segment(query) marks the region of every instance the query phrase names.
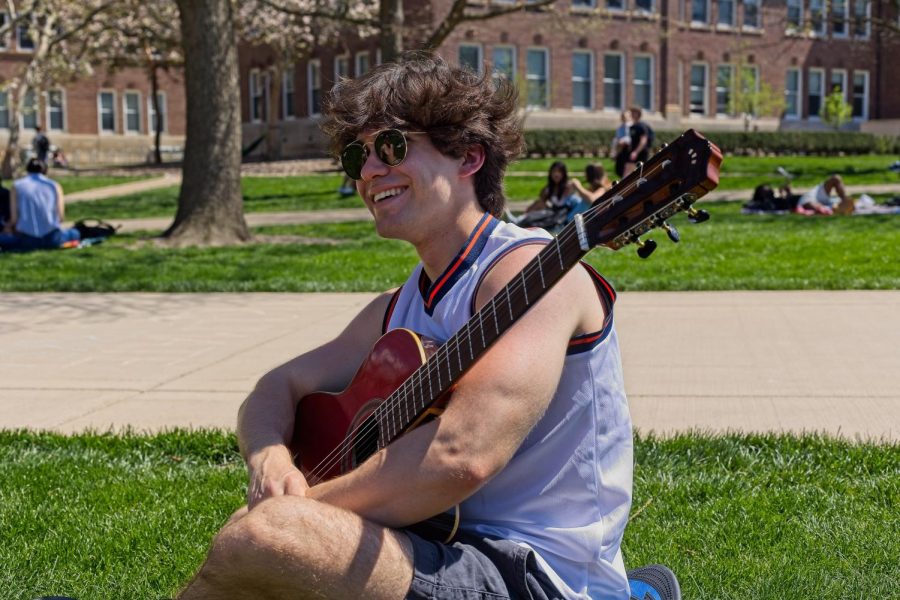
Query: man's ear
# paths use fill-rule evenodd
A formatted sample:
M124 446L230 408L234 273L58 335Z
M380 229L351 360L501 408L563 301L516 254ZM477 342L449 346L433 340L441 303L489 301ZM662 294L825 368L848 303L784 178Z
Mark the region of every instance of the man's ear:
M464 152L460 166L459 173L460 177L463 178L471 176L478 172L483 165L485 160L485 151L483 145L477 144L471 146Z

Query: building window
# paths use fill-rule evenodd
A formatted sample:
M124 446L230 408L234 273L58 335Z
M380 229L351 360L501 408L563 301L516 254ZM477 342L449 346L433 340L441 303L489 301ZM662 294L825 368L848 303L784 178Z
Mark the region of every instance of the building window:
M355 73L356 77L359 77L367 72L370 68L370 60L368 51L364 51L356 54L355 69Z
M33 52L35 47L34 41L30 36L28 32L28 27L19 25L16 29L18 50L26 52Z
M319 60L312 60L308 63L309 111L310 116L321 114L322 106L321 66Z
M107 91L98 93L99 124L101 133L114 133L116 129L115 120L115 93Z
M653 109L652 103L653 71L652 57L648 56L636 56L634 59L633 92L634 104L645 110L649 111Z
M803 0L787 0L787 30L794 32L802 30L803 24Z
M849 17L847 0L831 0L832 16L832 32L835 37L847 37L849 30Z
M547 49L528 49L526 62L527 70L526 76L527 94L527 106L535 108L547 108L549 104L548 74L549 70L549 54Z
M692 64L690 71L690 104L689 109L691 114L703 115L707 114L707 94L708 68L706 64Z
M267 100L268 84L268 73L261 72L256 69L252 69L249 74L250 118L251 122L262 122L267 121L267 110L268 104Z
M709 15L710 9L709 4L709 0L691 0L691 22L697 24L709 24Z
M515 48L510 46L495 46L492 50L492 77L498 86L500 81L506 81L511 83L515 83Z
M594 71L593 62L593 53L588 51L574 51L572 57L572 86L573 108L580 109L593 109L594 103L593 95L594 87L594 82L593 75Z
M167 129L167 109L166 96L164 92L158 92L156 96L159 109L159 114L153 104L152 95L148 97L148 110L150 130L150 134L155 134L157 130L157 122L159 119L159 130L164 133Z
M735 0L720 0L718 4L718 9L717 22L719 26L728 28L735 26Z
M744 13L743 26L747 28L761 28L760 17L760 10L761 0L744 0Z
M296 116L295 105L295 72L294 65L291 64L286 67L282 73L282 93L281 97L282 115L282 119L292 119Z
M799 119L801 116L801 99L802 95L800 70L791 68L786 71L785 86L785 118L792 119Z
M577 9L578 8L595 8L596 4L596 0L572 0L572 7Z
M825 35L825 29L824 0L809 0L809 8L810 30L815 35Z
M461 44L458 49L459 66L468 69L477 74L481 74L483 68L482 49L480 45L468 44Z
M141 132L140 95L140 93L135 91L126 91L123 95L123 114L124 130L126 134L136 134Z
M871 12L871 0L855 0L854 5L853 35L860 38L868 38L870 34Z
M8 129L10 124L10 120L8 98L8 92L2 91L0 94L0 128Z
M51 90L47 92L47 121L48 129L52 131L65 131L65 109L64 92L61 90Z
M821 111L824 93L824 85L825 81L823 69L810 69L808 73L807 116L811 119L818 119Z
M653 0L634 0L634 7L636 11L653 12Z
M0 30L6 27L8 20L8 13L4 11L0 11ZM0 37L0 50L8 50L8 39L7 35L3 35L5 36Z
M865 71L854 71L853 76L853 83L852 114L853 118L864 120L868 119L869 72Z
M625 6L625 0L606 0L606 8L609 10L624 10Z
M741 92L744 100L742 101L744 105L740 110L750 109L753 116L758 116L756 103L749 101L748 95L758 92L760 88L760 84L759 67L755 65L742 66L742 75L740 80Z
M604 87L604 98L603 102L604 108L622 110L624 107L624 87L623 83L624 61L624 56L620 54L604 54L604 75L603 79Z
M716 73L716 114L723 116L732 116L733 112L730 107L731 97L731 91L734 84L734 66L725 64L727 65L718 65Z
M349 56L339 56L335 58L334 72L335 70L335 82L339 81L343 78L347 78L350 76L349 67Z
M834 93L836 90L840 92L843 100L846 101L847 97L847 71L842 69L833 69L831 72L831 76L830 85L828 90L828 94Z

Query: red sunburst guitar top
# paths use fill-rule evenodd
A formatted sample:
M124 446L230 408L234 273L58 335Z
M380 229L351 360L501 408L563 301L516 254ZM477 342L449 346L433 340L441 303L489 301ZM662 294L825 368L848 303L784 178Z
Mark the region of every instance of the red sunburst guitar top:
M722 155L718 148L693 130L688 130L596 201L591 208L577 216L519 274L440 347L404 328L391 331L378 340L345 391L335 394L319 392L304 396L298 404L291 448L297 464L305 472L311 485L347 473L399 436L442 411L454 384L482 354L592 248L600 245L615 250L632 243L639 245L638 254L645 259L657 246L652 240L641 241L639 236L656 227L663 227L673 243L681 239L666 219L684 210L693 222L704 222L710 215L691 206L695 200L717 186ZM435 539L451 540L459 523L458 506L454 513L441 515L413 527L416 532Z

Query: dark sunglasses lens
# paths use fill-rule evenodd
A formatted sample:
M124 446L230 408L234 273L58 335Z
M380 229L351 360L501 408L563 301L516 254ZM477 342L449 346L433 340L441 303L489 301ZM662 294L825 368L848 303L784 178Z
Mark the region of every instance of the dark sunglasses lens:
M397 166L404 160L407 149L406 141L404 135L399 130L391 129L379 133L374 142L375 150L378 157L383 163L389 166Z
M364 146L358 143L353 143L344 148L340 156L341 164L346 174L353 179L358 181L361 177L361 171L365 162L365 150Z

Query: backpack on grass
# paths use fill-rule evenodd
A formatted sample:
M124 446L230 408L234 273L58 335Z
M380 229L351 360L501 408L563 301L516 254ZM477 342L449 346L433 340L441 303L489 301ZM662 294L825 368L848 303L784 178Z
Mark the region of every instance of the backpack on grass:
M89 219L78 220L73 227L78 230L82 240L93 238L105 238L114 235L119 228L99 219Z

